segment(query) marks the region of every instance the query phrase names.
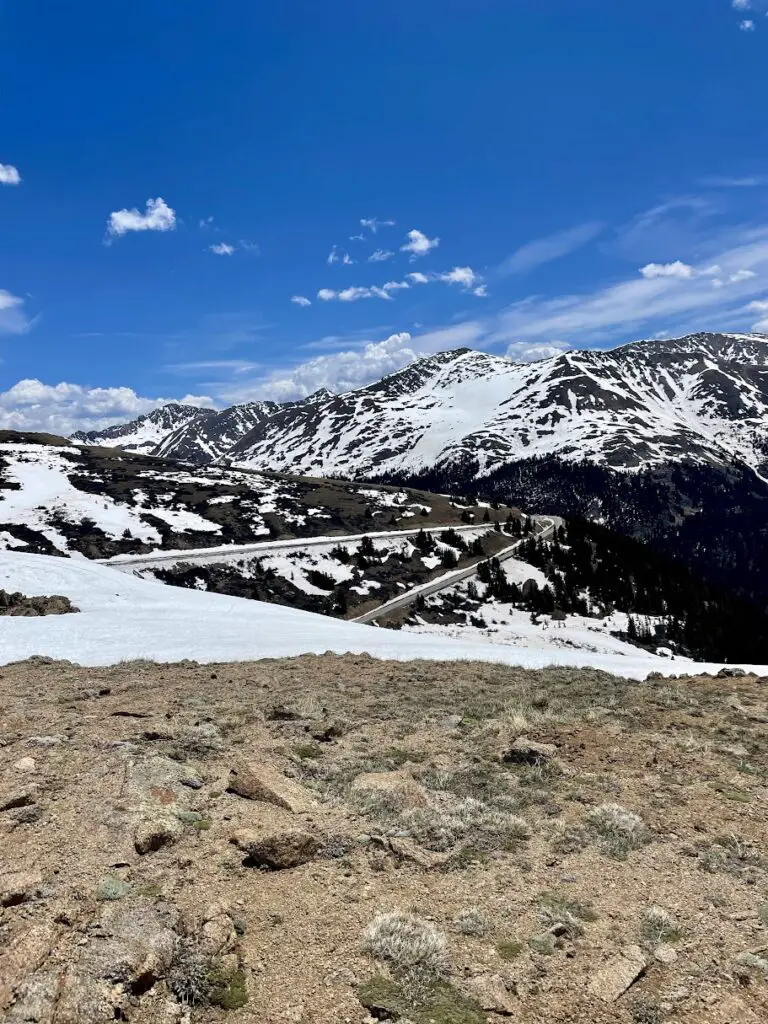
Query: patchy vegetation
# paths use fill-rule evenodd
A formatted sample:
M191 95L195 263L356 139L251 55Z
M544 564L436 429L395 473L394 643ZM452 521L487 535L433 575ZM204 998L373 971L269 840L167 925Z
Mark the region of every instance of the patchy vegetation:
M550 669L537 672L480 664L383 663L367 657L325 657L215 666L134 664L91 670L44 659L3 667L0 680L0 904L0 1016L12 1024L70 1018L82 1024L289 1022L293 1024L370 1024L371 1019L430 1024L500 1024L504 1020L607 1024L752 1024L767 1017L768 865L765 854L765 805L768 782L766 681L749 677L627 681L592 671ZM749 802L728 798L737 788Z

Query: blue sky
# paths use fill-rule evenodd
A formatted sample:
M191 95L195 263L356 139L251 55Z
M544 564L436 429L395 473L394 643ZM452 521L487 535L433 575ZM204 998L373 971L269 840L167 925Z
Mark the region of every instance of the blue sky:
M762 128L768 83L768 0L408 0L293 0L280 3L165 1L43 3L0 1L0 332L0 424L65 430L129 417L163 399L195 395L219 405L259 397L295 398L323 386L342 388L363 384L425 352L466 345L527 360L567 347L604 347L632 339L703 329L768 329L768 141Z

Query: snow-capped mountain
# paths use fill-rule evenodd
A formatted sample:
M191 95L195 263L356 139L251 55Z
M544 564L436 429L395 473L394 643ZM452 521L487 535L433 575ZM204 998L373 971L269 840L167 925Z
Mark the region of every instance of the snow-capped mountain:
M216 415L215 410L207 408L177 403L169 403L126 424L119 424L100 431L82 431L74 433L71 437L73 441L90 445L100 445L128 450L145 454L154 454L166 439L184 427Z
M200 465L212 462L225 453L243 437L256 428L279 409L279 404L272 402L257 402L233 406L220 412L194 418L183 423L170 433L153 449L152 454Z
M675 340L637 342L607 351L572 351L532 364L519 364L505 358L465 349L427 356L369 386L336 396L324 390L302 401L285 404L264 402L195 418L165 435L151 451L197 463L219 461L237 467L324 476L373 477L384 473L413 474L469 463L480 476L521 460L549 456L627 470L679 461L715 465L742 462L759 471L768 461L768 335L700 333ZM124 448L135 445L128 427L114 436ZM115 442L105 433L78 437L93 443Z
M554 455L570 461L589 460L612 468L631 469L674 461L722 464L737 459L759 469L768 454L768 336L700 334L673 341L639 342L608 351L574 351L532 364L518 364L504 358L464 349L425 358L369 387L279 410L231 448L225 460L234 465L327 476L372 476L387 472L405 474L464 463L473 463L479 476L520 460Z

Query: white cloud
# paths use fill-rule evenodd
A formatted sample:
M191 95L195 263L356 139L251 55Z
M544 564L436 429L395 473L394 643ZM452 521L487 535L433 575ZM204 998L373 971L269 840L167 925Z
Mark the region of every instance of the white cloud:
M119 237L134 231L158 231L163 232L176 229L176 212L168 206L162 198L153 199L147 199L145 213L140 212L137 208L119 210L111 213L108 220L107 231L110 237Z
M420 272L412 272L407 275L408 280L413 284L425 284L429 283L429 278L424 274Z
M17 185L22 181L19 171L15 166L11 165L0 164L0 184L9 185Z
M640 269L641 275L647 279L652 279L664 277L671 278L675 278L683 280L692 278L694 275L693 267L678 260L672 263L666 264L650 263Z
M224 242L219 242L221 243L214 244L208 247L211 252L217 255L230 256L236 251L234 246Z
M374 217L369 219L363 218L360 219L360 223L363 228L371 231L371 233L376 234L379 227L388 227L396 225L394 220L385 220L381 221Z
M364 299L377 298L387 300L392 300L392 293L401 290L406 290L411 286L406 282L389 281L382 286L352 286L342 290L336 290L325 288L321 289L317 294L318 299L325 301L353 302Z
M382 286L385 292L395 292L401 290L406 290L410 288L409 282L404 281L389 281Z
M353 265L356 261L351 258L348 253L336 245L334 245L327 259L327 264L332 265L338 263L345 265Z
M312 305L311 300L304 296L300 295L293 295L291 298L291 302L301 307L307 307Z
M711 265L694 269L691 276L680 278L665 276L632 278L585 294L562 295L554 298L531 297L509 307L489 329L489 342L566 338L573 344L583 340L593 344L597 340L619 341L649 324L655 327L664 325L674 331L713 329L722 324L744 325L745 303L765 293L768 288L768 225L743 230L736 244L717 253L716 261L728 279L738 276L738 280L722 288L712 287L711 281L702 271ZM746 277L738 272L750 270L755 276ZM730 230L723 237L733 240Z
M537 361L554 357L570 349L567 343L559 341L551 341L547 343L530 343L523 341L518 341L510 344L506 350L505 355L516 362L524 363Z
M748 280L757 276L755 271L746 269L742 269L737 271L729 277L729 283L739 283Z
M317 298L322 301L331 301L337 298L337 293L335 290L324 288L319 290L317 294Z
M768 183L768 179L764 176L749 176L739 177L717 176L707 176L697 180L701 186L711 188L752 188L761 186Z
M471 267L455 267L450 271L437 275L437 279L445 283L458 285L465 290L471 290L480 282L481 278L474 271Z
M62 383L52 386L35 379L26 379L19 382L5 392L0 392L0 426L6 429L45 431L66 436L77 430L101 429L114 423L132 419L170 401L180 401L185 404L212 406L210 397L189 395L182 399L143 398L127 387L105 388L89 388L69 383Z
M488 290L487 285L483 284L478 286L473 289L473 294L477 297L484 298L488 296Z
M368 262L383 262L389 260L395 255L394 252L382 249L377 249L368 258Z
M24 300L4 289L0 289L0 334L23 334L32 326L32 322L27 317L24 312Z
M440 238L430 239L421 231L415 229L408 232L408 242L401 247L401 251L407 252L411 253L411 260L424 256L440 244Z
M754 20L750 19L745 19L740 22L739 27L741 31L746 32L751 32L755 30L755 24Z
M768 312L768 301L764 300L757 300L750 302L747 308L751 311L758 312Z
M750 9L751 5L751 0L732 0L732 7L737 10L742 10L742 11Z
M204 218L199 219L198 224L201 229L206 229L212 226L214 221L214 217L212 215Z
M524 273L566 255L594 239L603 229L602 223L596 222L587 223L529 242L518 249L499 266L498 273L503 276Z
M459 347L470 346L484 334L483 326L472 321L445 328L429 331L414 337L407 333L394 334L382 342L368 342L354 349L321 356L287 369L276 371L264 377L243 383L223 393L221 399L227 402L240 402L268 397L282 402L309 396L323 386L334 392L344 392L373 382L408 365L421 356Z

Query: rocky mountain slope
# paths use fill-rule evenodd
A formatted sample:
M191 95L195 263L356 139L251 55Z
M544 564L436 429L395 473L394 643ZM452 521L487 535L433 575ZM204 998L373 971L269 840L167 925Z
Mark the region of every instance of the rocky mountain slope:
M146 454L154 454L166 438L182 427L215 415L216 410L177 403L170 403L125 424L119 424L100 431L75 432L70 439L81 444L110 446Z
M424 358L374 384L338 396L323 391L303 401L281 405L263 402L220 432L215 420L195 419L175 430L173 442L158 442L155 453L172 453L196 463L219 459L231 465L321 476L373 477L385 473L409 474L467 465L480 477L523 459L550 457L626 470L678 462L721 466L738 460L757 470L766 469L768 454L768 336L702 333L675 340L639 342L606 351L574 351L532 364L518 364L504 358L468 350L447 352Z
M425 662L385 663L363 656L325 656L232 665L155 665L142 661L89 670L39 659L5 667L0 680L0 948L0 1017L9 1024L225 1024L361 1024L378 1019L426 1024L501 1024L505 1021L610 1024L757 1024L768 1016L768 863L765 846L767 680L698 678L645 684L561 668L536 672L467 662L460 667Z
M193 469L180 463L116 449L76 445L62 438L6 431L0 432L0 548L48 554L78 554L98 558L160 550L250 544L282 537L310 537L403 529L434 525L462 525L461 511L442 496L430 496L408 489L358 485L282 477L212 466Z

